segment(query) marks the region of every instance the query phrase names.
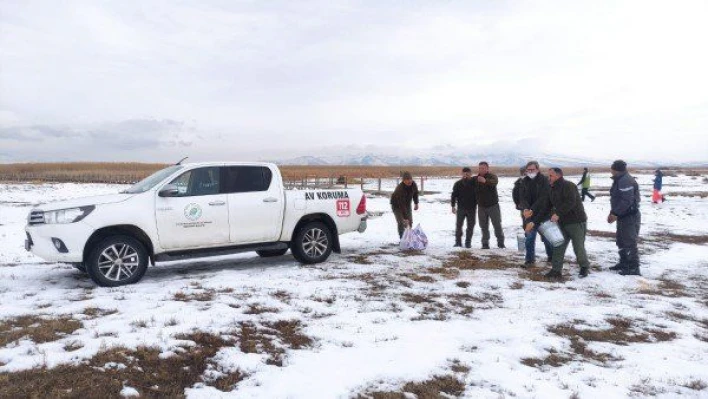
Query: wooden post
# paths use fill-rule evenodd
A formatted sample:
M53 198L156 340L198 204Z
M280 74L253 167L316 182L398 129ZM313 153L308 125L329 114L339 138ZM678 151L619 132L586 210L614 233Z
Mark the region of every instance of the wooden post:
M364 178L362 177L360 179L361 189L363 192L364 188Z
M379 194L381 192L381 188L382 180L381 178L378 178L378 190Z
M344 176L344 184L346 190L348 187L348 177L346 176Z
M425 179L425 177L421 176L421 195L424 195L425 191L424 185Z

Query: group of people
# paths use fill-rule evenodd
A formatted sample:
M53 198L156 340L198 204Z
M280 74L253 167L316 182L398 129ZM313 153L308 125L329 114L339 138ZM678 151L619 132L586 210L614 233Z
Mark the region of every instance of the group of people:
M515 182L512 195L515 206L520 213L525 242L525 255L524 268L534 267L536 260L535 249L539 228L547 222L554 223L563 235L563 241L553 244L540 233L551 270L544 276L551 279L560 278L565 254L567 248L571 243L580 268L580 277L586 277L589 272L589 263L585 248L585 240L587 232L587 217L583 203L586 196L595 201L595 196L589 193L590 176L586 167L578 184L565 180L562 168L549 168L547 176L542 173L538 162L530 161L520 171L522 176ZM451 198L451 212L456 215L455 242L453 247L462 247L463 228L466 223L464 247L470 248L477 217L482 234L482 249L490 249L490 220L493 227L498 248L505 248L497 187L499 181L497 176L491 173L488 162L480 162L476 176L469 167L462 168L462 177L453 186ZM635 179L628 173L626 161L618 160L611 165L613 183L610 192L611 210L607 218L608 223L617 225L616 242L619 252L619 262L608 269L618 271L622 275L640 275L639 257L637 243L641 221L639 188ZM391 206L397 222L399 237L413 222L413 210L419 209L419 192L410 172L404 172L402 181L391 196ZM578 192L578 185L582 190L582 194Z

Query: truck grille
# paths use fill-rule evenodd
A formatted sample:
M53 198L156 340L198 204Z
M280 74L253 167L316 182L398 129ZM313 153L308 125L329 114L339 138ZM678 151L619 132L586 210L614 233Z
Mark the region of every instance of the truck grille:
M44 212L42 211L36 210L32 210L29 215L28 220L29 225L43 224L45 223L44 216Z

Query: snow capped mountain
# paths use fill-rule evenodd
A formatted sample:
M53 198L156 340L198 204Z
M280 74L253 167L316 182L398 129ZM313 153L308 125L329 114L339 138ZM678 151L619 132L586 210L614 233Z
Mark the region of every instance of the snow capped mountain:
M411 165L418 166L447 166L474 165L482 161L486 161L493 165L500 166L520 166L531 160L535 159L544 165L553 166L594 166L607 165L608 161L571 158L553 155L534 156L517 153L484 154L474 153L442 153L444 154L416 155L407 156L383 154L354 154L334 156L304 156L288 159L276 160L275 162L282 165L346 165L379 166Z

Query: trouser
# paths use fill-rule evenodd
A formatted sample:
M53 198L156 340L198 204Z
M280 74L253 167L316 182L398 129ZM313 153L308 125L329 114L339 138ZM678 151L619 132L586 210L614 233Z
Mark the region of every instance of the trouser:
M536 237L538 232L538 226L535 226L532 230L525 234L525 246L526 250L525 261L528 262L535 262ZM553 259L553 247L547 239L541 235L541 239L545 248L546 253L549 259Z
M473 234L473 230L476 222L475 208L468 209L458 208L456 215L456 228L455 232L456 244L461 242L463 224L467 221L465 238L466 244L470 242Z
M499 246L504 245L504 236L501 224L501 213L499 203L490 207L486 207L478 206L478 216L480 228L482 232L482 246L488 246L490 238L489 225L490 218L493 225L496 238Z
M560 225L560 227L565 239L562 245L554 248L552 258L552 268L554 271L561 272L565 253L568 246L572 241L573 249L581 269L590 267L585 248L585 239L587 230L587 226L585 222Z
M397 223L399 238L401 238L406 227L412 226L413 222L412 210L409 206L402 209L392 207L393 212Z
M616 242L620 256L620 263L623 269L634 269L639 267L638 240L641 224L641 213L638 212L633 215L626 216L617 220Z
M584 202L586 196L591 198L591 200L595 200L595 196L590 193L588 188L583 188L581 189L582 197L582 201Z

